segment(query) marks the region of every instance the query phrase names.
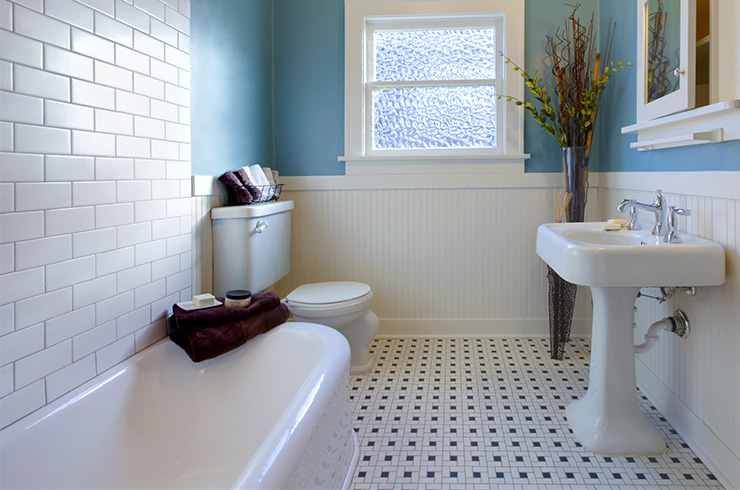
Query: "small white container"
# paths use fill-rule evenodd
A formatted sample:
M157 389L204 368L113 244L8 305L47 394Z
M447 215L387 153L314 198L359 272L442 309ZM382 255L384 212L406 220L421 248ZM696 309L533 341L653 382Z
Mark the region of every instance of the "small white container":
M225 306L231 308L240 308L247 307L251 302L251 292L247 290L231 290L226 293L224 303Z

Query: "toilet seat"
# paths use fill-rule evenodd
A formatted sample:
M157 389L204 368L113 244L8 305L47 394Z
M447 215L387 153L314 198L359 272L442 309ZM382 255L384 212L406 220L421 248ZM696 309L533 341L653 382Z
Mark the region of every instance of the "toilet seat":
M372 301L373 295L371 288L366 284L355 282L339 282L328 282L307 284L299 286L286 297L286 303L294 314L307 317L330 317L351 314L369 307Z

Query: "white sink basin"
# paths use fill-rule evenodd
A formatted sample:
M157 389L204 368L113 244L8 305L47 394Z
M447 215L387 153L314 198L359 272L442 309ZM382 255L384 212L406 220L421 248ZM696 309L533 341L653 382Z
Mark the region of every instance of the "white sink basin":
M658 286L697 286L720 285L725 281L725 261L723 248L714 242L680 233L682 243L664 243L662 237L653 236L649 230L630 231L626 230L605 231L601 223L542 224L538 229L536 250L538 255L565 280L590 287L593 301L593 319L588 392L580 399L572 402L566 408L566 417L576 438L585 448L600 454L613 455L646 455L662 453L666 447L661 435L642 415L637 401L633 338L634 304L641 287Z
M564 279L575 284L599 287L701 286L718 285L725 283L725 257L723 248L717 243L694 236L679 233L682 243L664 243L663 238L652 235L650 230L631 231L624 229L617 231L602 230L602 222L590 223L575 223L543 224L538 229L536 249L538 255Z

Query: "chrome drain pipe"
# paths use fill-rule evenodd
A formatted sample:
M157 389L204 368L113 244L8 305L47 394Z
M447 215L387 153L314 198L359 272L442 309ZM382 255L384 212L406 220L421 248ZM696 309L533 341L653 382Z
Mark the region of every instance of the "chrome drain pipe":
M669 331L684 339L688 337L690 333L690 323L688 317L682 310L679 309L674 311L673 315L665 318L652 324L645 335L645 342L635 346L635 353L639 354L649 351L655 344L659 340L658 333L663 330Z

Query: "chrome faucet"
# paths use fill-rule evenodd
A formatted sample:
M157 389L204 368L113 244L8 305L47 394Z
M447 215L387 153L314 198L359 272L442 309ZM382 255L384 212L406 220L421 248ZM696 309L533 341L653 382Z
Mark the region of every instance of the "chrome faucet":
M628 229L640 229L636 220L637 216L636 209L649 211L655 213L655 224L652 230L653 235L661 236L665 235L664 230L664 220L666 209L666 204L662 194L662 190L658 189L652 204L646 204L638 202L633 199L624 199L617 207L618 212L623 212L627 209L630 209L630 221L627 226Z

